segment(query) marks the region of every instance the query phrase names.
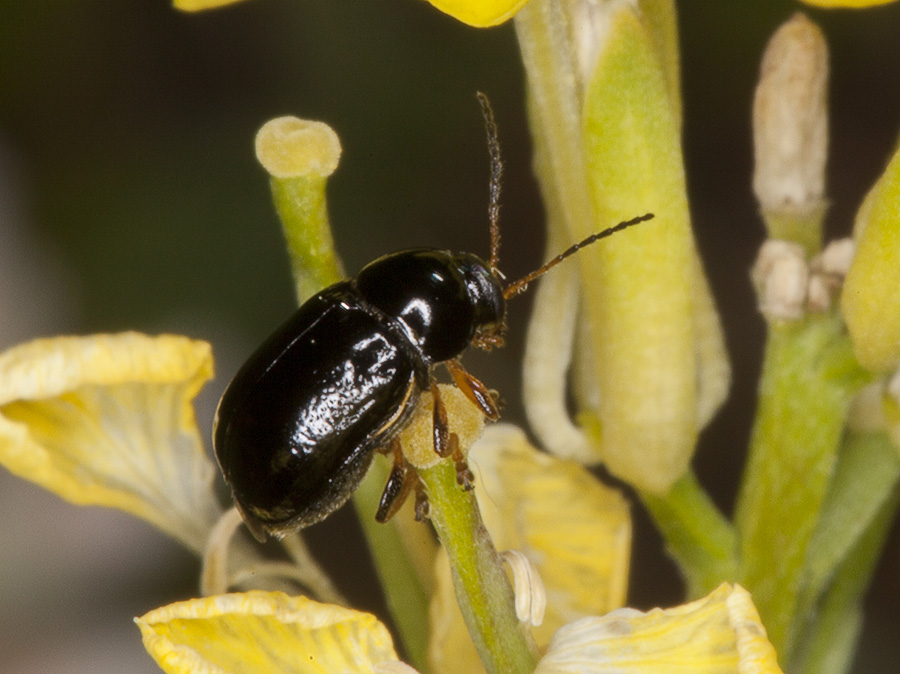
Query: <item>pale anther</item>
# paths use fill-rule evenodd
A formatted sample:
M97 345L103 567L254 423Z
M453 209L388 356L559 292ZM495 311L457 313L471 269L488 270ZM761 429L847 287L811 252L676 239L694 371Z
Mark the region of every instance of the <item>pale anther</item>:
M513 574L513 581L516 613L519 620L523 622L527 622L534 626L538 626L542 624L546 606L546 593L543 583L537 570L523 553L515 550L511 550L501 553L501 557L509 566Z
M808 310L814 312L824 312L829 310L842 286L855 251L855 245L852 239L846 238L833 241L827 245L823 251L810 262L810 270L811 274L809 282L807 305Z
M897 370L893 375L889 381L886 388L888 394L900 405L900 370Z

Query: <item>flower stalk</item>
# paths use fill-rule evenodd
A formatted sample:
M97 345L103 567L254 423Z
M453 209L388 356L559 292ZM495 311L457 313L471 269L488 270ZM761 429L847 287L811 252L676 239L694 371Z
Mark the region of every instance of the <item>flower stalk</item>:
M812 536L833 475L849 406L855 394L870 381L870 375L858 366L839 318L832 313L796 322L770 324L759 395L759 404L735 519L741 542L741 565L738 578L752 592L773 644L785 657L792 623L795 619Z
M269 121L258 132L255 143L257 159L270 174L270 185L276 210L282 225L299 304L303 302L321 289L343 279L344 273L334 247L326 203L326 180L337 168L341 152L340 142L335 132L324 123L289 117L281 117Z
M386 461L375 460L368 475L354 495L352 500L372 557L388 608L409 661L421 672L427 672L428 618L428 603L429 595L422 583L414 561L407 552L402 533L394 520L381 524L375 521L374 514L377 510L383 488L389 477L390 468ZM403 516L402 512L394 518Z
M515 597L499 556L481 520L474 494L460 489L456 479L456 471L452 461L446 460L419 471L429 499L431 521L445 550L449 556L453 580L463 617L488 674L529 674L534 671L536 660L535 646L520 625L515 610Z
M725 579L736 578L738 562L737 556L738 540L733 526L721 513L701 486L693 472L689 471L662 497L648 492L641 492L641 498L663 535L670 555L676 560L685 579L688 598L698 598L712 591Z
M845 437L827 496L809 548L814 554L809 555L804 586L799 598L797 614L798 620L791 634L791 670L808 674L847 670L861 626L862 613L861 602L891 523L896 514L900 496L897 487L900 476L900 454L884 431L860 432L851 431ZM825 663L833 663L829 671Z

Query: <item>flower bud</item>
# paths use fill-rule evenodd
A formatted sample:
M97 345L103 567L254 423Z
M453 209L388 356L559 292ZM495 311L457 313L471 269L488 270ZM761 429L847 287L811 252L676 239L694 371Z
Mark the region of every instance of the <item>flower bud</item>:
M822 216L824 212L824 174L828 143L826 102L828 69L828 55L825 40L817 26L801 14L797 14L777 30L769 43L762 60L760 80L756 90L753 112L753 124L756 161L753 186L771 237L797 241L803 244L809 253L816 252L820 244Z
M588 176L597 229L644 212L656 213L656 219L580 254L585 320L590 324L590 358L576 362L576 369L589 361L599 394L599 405L589 411L596 453L614 475L643 490L663 495L685 471L694 450L698 428L698 376L695 315L696 255L688 212L679 134L665 80L646 28L626 3L617 3L602 50L585 93L584 144Z
M791 242L770 239L763 244L751 273L751 276L757 291L760 312L769 320L796 320L803 317L809 279L809 271L802 246Z
M841 298L841 309L851 337L856 357L863 366L875 372L884 372L900 367L900 248L900 221L896 215L900 210L900 151L894 156L877 184L866 198L860 210L855 228L857 250L849 269Z

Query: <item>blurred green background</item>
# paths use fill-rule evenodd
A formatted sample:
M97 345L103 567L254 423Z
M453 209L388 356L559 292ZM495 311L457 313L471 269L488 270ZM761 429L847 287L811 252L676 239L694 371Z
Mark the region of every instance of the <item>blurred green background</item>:
M496 110L505 162L502 268L514 278L537 266L543 256L542 209L530 168L530 146L523 108L523 76L511 25L481 32L454 22L420 0L255 0L201 15L178 14L162 0L4 0L0 5L0 348L43 335L132 329L182 333L213 342L219 375L200 398L200 421L208 428L218 395L243 358L293 308L293 289L266 178L253 159L253 134L267 119L286 114L324 120L338 130L345 153L328 191L337 245L350 272L381 253L422 244L487 254L487 151L475 90L487 92ZM196 593L197 561L147 526L115 512L74 508L2 471L0 485L0 670L13 673L159 671L142 649L132 616ZM687 0L680 3L685 103L685 157L697 237L724 319L736 377L730 401L704 436L697 460L698 473L724 509L731 508L751 419L764 331L747 275L763 233L751 192L750 104L761 52L773 29L801 6L786 0L727 2ZM862 12L809 12L829 37L833 62L829 234L847 235L856 206L883 166L900 127L900 5ZM900 627L900 536L896 526L867 604L867 621L855 672L896 672L895 643ZM638 509L631 605L641 608L680 601L677 574L664 557L650 525ZM522 424L518 367L530 299L512 304L508 349L466 358L471 371L502 392L507 402L504 419ZM326 561L366 559L347 510L311 532L315 539L339 538L321 552ZM358 607L382 610L373 577L337 568Z

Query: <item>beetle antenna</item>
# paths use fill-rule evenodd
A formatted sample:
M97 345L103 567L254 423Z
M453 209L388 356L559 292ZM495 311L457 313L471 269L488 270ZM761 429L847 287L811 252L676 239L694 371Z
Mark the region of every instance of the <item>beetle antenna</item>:
M527 287L529 283L539 277L564 260L582 248L630 227L654 218L654 214L648 213L646 214L620 223L612 227L593 234L581 241L574 244L563 252L536 270L528 274L524 277L508 285L504 290L504 299L510 299L523 292Z
M492 271L498 274L500 237L499 218L501 183L503 168L497 129L492 108L488 98L483 92L477 92L477 97L480 104L485 124L491 168L489 194L489 213L491 248L489 264Z

